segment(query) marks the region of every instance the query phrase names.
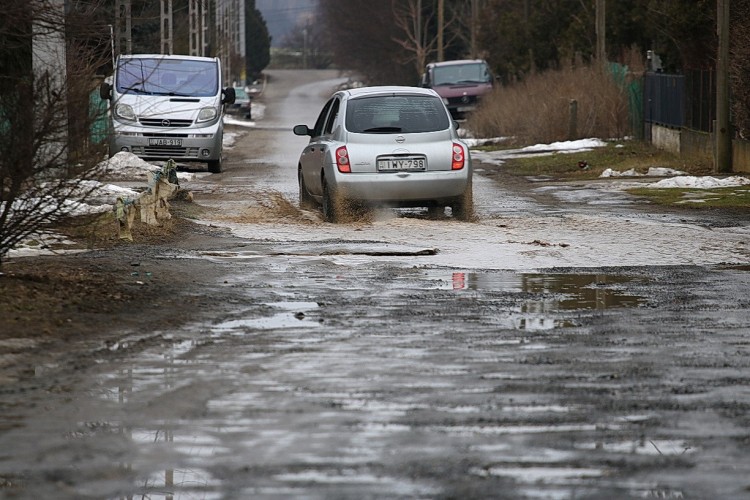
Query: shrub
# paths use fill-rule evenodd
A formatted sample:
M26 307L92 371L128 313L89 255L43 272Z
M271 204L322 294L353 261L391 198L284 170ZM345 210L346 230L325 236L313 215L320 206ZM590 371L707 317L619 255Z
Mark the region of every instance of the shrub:
M479 137L507 137L518 143L551 142L593 137L604 138L623 137L630 134L628 103L628 94L625 86L618 84L610 71L601 69L598 65L571 65L563 68L531 75L519 82L498 88L484 100L483 105L472 114L467 121L466 128ZM577 105L577 119L573 128L571 125L571 104L574 100Z

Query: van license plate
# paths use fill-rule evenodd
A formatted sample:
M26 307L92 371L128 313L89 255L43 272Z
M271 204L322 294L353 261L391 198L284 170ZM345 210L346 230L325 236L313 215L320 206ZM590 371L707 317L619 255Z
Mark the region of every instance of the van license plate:
M182 147L182 139L164 138L152 138L148 140L150 146L161 146Z

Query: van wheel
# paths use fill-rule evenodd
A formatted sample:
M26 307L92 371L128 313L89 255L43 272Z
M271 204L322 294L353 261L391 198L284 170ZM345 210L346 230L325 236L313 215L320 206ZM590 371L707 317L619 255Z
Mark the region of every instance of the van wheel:
M207 163L208 167L208 171L211 173L221 173L222 171L222 164L221 160L217 160L213 161L210 161Z

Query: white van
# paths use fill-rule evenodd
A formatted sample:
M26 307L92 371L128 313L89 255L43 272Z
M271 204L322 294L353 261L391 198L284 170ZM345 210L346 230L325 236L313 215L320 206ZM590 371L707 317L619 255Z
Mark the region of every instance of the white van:
M100 96L110 103L110 125L109 144L110 156L122 151L128 151L146 160L165 160L173 159L177 162L205 162L210 172L221 173L223 130L223 105L234 103L234 88L222 88L220 62L218 58L172 55L120 55L116 62L112 82L101 83Z

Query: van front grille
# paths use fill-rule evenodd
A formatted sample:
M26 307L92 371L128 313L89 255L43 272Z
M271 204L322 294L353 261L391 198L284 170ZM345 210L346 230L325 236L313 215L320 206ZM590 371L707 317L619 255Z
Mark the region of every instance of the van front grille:
M163 158L167 159L172 158L197 158L199 153L199 147L191 147L187 148L181 147L151 146L146 146L144 147L132 147L132 153L140 157L157 158Z
M139 121L142 125L151 127L172 128L182 128L189 127L193 124L192 120L177 119L155 118L141 118Z

